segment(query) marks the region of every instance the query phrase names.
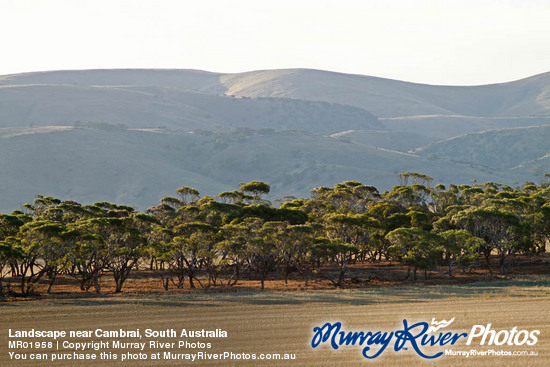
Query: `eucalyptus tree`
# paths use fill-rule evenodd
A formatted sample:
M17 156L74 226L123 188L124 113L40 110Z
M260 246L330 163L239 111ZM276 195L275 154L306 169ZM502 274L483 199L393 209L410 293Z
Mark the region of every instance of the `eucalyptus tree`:
M318 202L328 204L323 207L331 211L337 211L341 213L354 212L361 212L365 210L357 208L358 197L353 190L362 185L356 181L345 181L345 182L337 184L332 188L322 187L315 188L311 190L314 202Z
M24 204L23 207L31 216L36 217L41 217L42 213L48 209L55 207L62 202L61 200L53 197L40 195L36 195L36 197L32 204Z
M11 215L5 214L0 214L0 242L10 237L14 237L18 235L20 228L26 223L32 221L32 217L25 215L21 213L12 213Z
M168 251L164 254L168 268L170 281L178 288L183 288L186 279L188 275L188 267L185 260L185 253L187 252L188 244L187 240L181 236L175 236L168 244L167 249ZM189 282L191 288L195 288L193 281L193 275L191 273ZM163 282L164 288L168 290L168 285Z
M481 206L482 202L486 199L486 194L482 188L477 186L463 185L457 185L457 196L458 204L460 205L477 206Z
M140 233L144 237L147 244L151 244L157 233L155 229L162 225L160 220L155 217L156 216L140 213L134 213L132 216L134 226ZM154 263L154 258L151 255L149 267L152 271ZM146 248L143 255L151 254Z
M206 196L197 203L199 206L200 214L197 218L202 221L219 228L226 224L230 223L236 219L242 218L244 204L240 203L234 204L236 203L219 202L210 197Z
M170 205L163 203L158 204L158 205L147 208L145 212L146 214L154 216L161 224L161 225L166 227L173 226L174 222L174 218L176 217L176 209Z
M465 230L448 230L438 234L442 239L441 243L444 249L444 262L446 263L449 277L452 279L455 278L453 272L460 267L464 270L469 267L474 266L479 256L479 251L484 244L484 240L473 235L469 232Z
M442 262L444 250L441 245L442 238L436 234L425 231L419 228L399 228L389 232L386 236L387 240L392 244L387 250L392 258L405 264L409 267L407 277L409 277L411 268L413 269L414 280L417 280L417 270L424 270L425 279L427 276L427 272L436 269Z
M62 239L62 234L66 229L60 222L44 221L33 221L27 223L21 227L18 236L21 240L21 246L23 250L23 255L20 259L19 264L20 275L21 279L20 287L22 295L28 295L33 292L34 288L43 276L49 276L50 280L48 290L50 291L57 275L66 263L66 248Z
M539 253L544 253L546 249L546 245L550 242L550 202L549 202L537 207L537 210L534 210L527 218L531 225L530 227L532 232L535 248L534 252Z
M367 255L374 256L377 250L374 245L377 243L375 234L379 233L380 223L375 219L370 217L366 214L342 214L336 213L329 214L324 218L325 222L325 236L333 242L342 243L347 243L357 247L361 261L365 259Z
M411 227L411 217L406 214L401 206L394 202L380 201L371 207L367 213L367 215L377 221L377 229L373 234L374 243L378 245L371 257L371 260L382 260L382 256L389 260L389 256L387 251L390 244L386 237L388 233L398 228L407 227Z
M396 203L404 209L402 210L412 207L416 207L427 208L430 203L429 202L432 192L431 188L423 185L418 184L414 184L411 186L394 186L392 190L385 193L384 198L389 201Z
M311 250L313 255L317 261L317 269L314 270L316 274L328 280L336 287L342 287L350 264L359 250L357 246L351 244L330 242L332 241L325 238L317 238ZM332 276L323 269L323 267L328 264L335 265L337 268L337 272L336 276Z
M71 241L72 245L68 246L67 255L70 262L74 269L70 274L79 282L80 290L88 292L93 286L97 293L101 293L101 277L108 267L109 262L108 253L106 242L100 234L93 233L92 227L95 225L86 220L75 223L72 227L72 230L65 234L65 238Z
M352 207L352 211L357 214L365 213L374 205L381 200L381 196L377 188L373 186L369 185L361 185L363 184L353 187L352 191L357 199Z
M285 267L284 278L286 284L288 281L288 276L294 271L298 271L303 278L306 287L309 280L307 275L308 271L311 266L311 249L314 238L314 230L312 226L307 224L300 224L296 225L285 225L282 240L277 242L278 261Z
M176 210L186 205L186 204L182 202L182 200L175 197L170 196L166 196L166 197L161 198L160 203L161 201L161 205L167 206L173 208L171 209Z
M148 254L154 262L150 268L160 277L162 284L164 290L168 290L170 282L172 278L168 269L172 260L173 238L174 240L175 235L172 229L161 226L154 228L154 229L151 235L149 245L146 250Z
M420 228L427 231L431 230L433 226L432 223L432 219L434 218L433 214L426 210L419 210L416 208L411 208L406 214L410 219L410 226Z
M247 243L254 237L257 230L261 225L261 220L258 218L249 218L240 223L234 224L226 224L219 229L223 239L218 245L220 251L221 259L220 263L229 270L231 274L227 282L227 286L234 286L238 281L241 274L247 267Z
M245 196L242 192L235 190L231 191L225 191L218 194L218 198L224 203L242 203L245 198Z
M106 248L108 262L107 267L112 272L115 283L115 292L121 292L123 285L130 273L137 265L145 250L146 239L139 230L136 224L136 219L130 216L124 216L118 217L118 215L128 214L129 210L122 208L122 210L110 210L109 214L115 217L99 217L91 219L87 223L89 232L101 236Z
M458 190L456 186L450 185L448 190L443 184L437 184L431 192L430 205L430 210L436 215L441 217L446 215L449 207L453 206L458 204L457 194Z
M411 180L413 185L418 183L421 184L425 185L429 185L433 179L433 178L427 175L415 172L403 172L399 174L398 175L399 179L402 186L406 186L409 184L409 180Z
M262 228L258 230L257 235L249 239L246 244L245 252L250 269L258 275L261 285L261 290L265 290L265 281L268 275L275 267L277 254L276 244L277 226L271 226L269 222L264 224Z
M187 186L185 186L177 189L176 191L180 198L182 204L185 205L196 203L200 198L200 194L199 191L194 188L191 188Z
M493 250L497 251L499 271L502 274L506 273L510 264L508 260L529 240L526 236L528 232L527 226L522 224L520 218L516 215L506 211L502 211L495 208L471 208L460 212L453 216L452 220L458 228L468 230L475 236L483 239L485 242L480 249L485 258L488 269L492 274L492 268L490 264L490 257Z
M233 273L228 283L233 286L241 273L247 271L255 273L260 279L262 290L265 286L265 280L270 271L274 269L276 258L276 248L272 236L275 230L269 225L264 227L264 220L258 217L236 218L232 223L225 225L221 228L221 232L224 239L220 244L224 259L231 259L231 265L233 268ZM234 279L233 283L230 282Z
M61 211L62 215L60 221L66 224L70 223L74 223L80 220L88 219L96 215L89 211L87 207L80 204L80 203L70 200L66 200L57 205L57 209Z
M195 288L195 280L203 287L202 283L198 278L198 273L203 267L207 267L207 270L214 271L208 266L213 266L212 262L216 256L216 250L215 246L217 229L209 224L201 222L193 222L191 223L185 223L174 227L174 233L178 235L173 239L172 254L172 260L170 267L171 271L177 280L176 287L182 288L185 277L187 277L191 288ZM213 278L209 277L209 281Z
M239 190L240 192L246 195L250 195L252 200L250 201L253 203L262 203L262 196L267 195L270 191L270 185L262 181L251 181L247 183L241 183Z
M4 296L7 293L4 289L4 278L7 273L11 270L11 266L19 261L23 258L24 252L21 246L20 242L17 237L9 236L11 237L6 237L0 240L0 297ZM11 289L8 283L8 291Z

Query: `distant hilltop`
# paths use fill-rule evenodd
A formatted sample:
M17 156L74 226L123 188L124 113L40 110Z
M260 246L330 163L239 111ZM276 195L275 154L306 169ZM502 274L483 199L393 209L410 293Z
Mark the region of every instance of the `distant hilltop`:
M380 117L391 117L421 115L457 115L489 117L522 116L550 116L550 72L512 82L477 86L438 86L406 82L375 77L308 69L293 69L267 70L230 74L217 73L195 70L157 69L114 69L109 70L56 71L15 74L0 77L0 85L34 85L96 87L140 87L151 86L212 94L254 98L263 97L288 98L344 104L364 109Z

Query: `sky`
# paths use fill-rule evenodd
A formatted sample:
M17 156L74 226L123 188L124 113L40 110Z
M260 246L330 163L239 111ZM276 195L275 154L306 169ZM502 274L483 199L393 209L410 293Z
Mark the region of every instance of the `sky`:
M162 68L195 69L228 73L281 68L312 68L432 84L457 85L475 85L510 81L550 71L550 0L306 0L38 0L0 0L0 75L21 72L68 69L127 68Z

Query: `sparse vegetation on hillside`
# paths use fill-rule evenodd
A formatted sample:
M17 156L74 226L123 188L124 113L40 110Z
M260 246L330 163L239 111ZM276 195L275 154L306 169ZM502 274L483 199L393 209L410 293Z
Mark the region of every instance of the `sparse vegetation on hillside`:
M469 164L451 163L429 157L379 149L316 134L297 131L276 131L268 129L235 128L229 131L204 130L193 133L176 132L168 129L100 129L65 127L37 127L16 129L0 129L0 212L12 211L38 192L51 196L69 198L86 204L100 200L130 205L143 210L157 202L159 197L170 195L183 183L192 187L200 187L203 195L215 195L220 192L233 190L240 182L258 179L271 183L268 199L275 200L287 195L306 197L313 186L332 186L344 180L355 179L375 186L384 191L398 183L396 175L403 170L421 171L433 177L435 182L466 184L475 178L480 182L492 180L511 185L518 180L537 180L550 169L546 162L539 162L541 168L536 172L503 172L473 167Z
M451 160L481 166L508 170L523 164L532 164L538 160L550 154L550 145L546 142L550 141L550 125L494 130L478 133L474 133L432 144L417 150L416 154L429 155L436 158Z

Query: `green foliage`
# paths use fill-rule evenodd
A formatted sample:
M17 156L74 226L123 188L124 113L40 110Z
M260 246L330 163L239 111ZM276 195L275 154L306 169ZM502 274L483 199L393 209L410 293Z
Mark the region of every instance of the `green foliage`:
M279 209L260 198L270 190L269 184L256 180L242 185L239 190L223 192L215 199L209 196L201 197L196 189L184 186L175 191L179 197L163 197L160 204L140 213L131 207L107 202L86 205L40 195L22 211L0 215L0 294L4 294L7 269L17 272L20 294L28 295L34 292L38 283L47 278L50 290L58 274L71 274L79 283L83 292L93 288L100 293L102 276L107 273L114 277L117 292L122 291L124 282L140 263L146 263L161 279L165 290L173 283L177 288L219 285L218 275L222 272L230 275L226 285L232 286L245 274L263 283L271 273L282 274L286 281L291 273L298 272L307 284L310 275L330 280L337 287L345 285L350 264L368 261L392 260L407 265L416 278L416 270L445 272L453 279L458 268L464 272L477 266L480 255L485 257L487 267L492 271L491 259L496 254L500 274L505 274L512 265L516 254L541 254L550 238L550 188L527 182L521 189L490 182L480 185L456 185L429 187L430 177L415 173L403 173L401 177L406 185L395 186L391 191L380 194L376 188L356 181L346 181L332 186L312 189L312 197L308 199L287 198Z
M457 267L461 267L464 269L475 264L479 256L479 252L485 242L481 238L476 237L466 230L448 230L438 234L443 238L442 244L445 251L445 260L448 265L448 273L451 278L453 278L453 272Z
M387 234L386 239L392 244L387 251L393 259L400 261L416 269L427 270L433 270L442 263L444 250L441 245L442 239L439 235L422 230L418 228L399 228Z

